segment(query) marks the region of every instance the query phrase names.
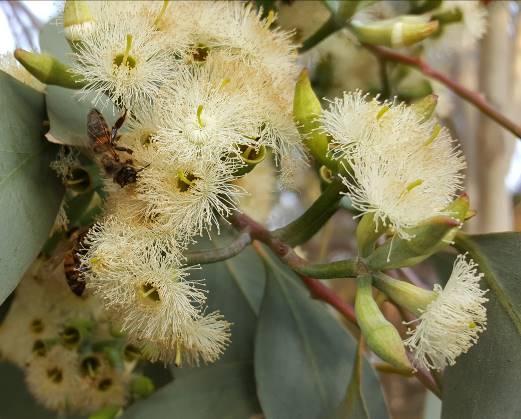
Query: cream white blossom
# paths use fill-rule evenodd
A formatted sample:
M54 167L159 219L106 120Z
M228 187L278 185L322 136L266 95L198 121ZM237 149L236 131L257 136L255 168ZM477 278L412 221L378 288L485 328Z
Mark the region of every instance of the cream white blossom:
M445 23L442 22L440 32L426 39L423 43L425 52L428 60L434 64L451 54L464 50L468 51L474 49L478 41L482 38L486 31L487 27L487 9L478 1L454 0L442 2L441 6L431 12L435 19L437 14L441 15L446 14L460 15L459 20Z
M62 413L67 413L70 408L74 409L74 401L81 397L81 391L79 387L78 361L78 357L76 352L57 345L52 348L45 356L36 356L31 360L26 369L26 382L29 390L34 397L43 405L47 408Z
M185 365L198 365L202 362L206 364L214 362L221 356L229 342L230 336L230 323L223 319L222 315L216 311L199 317L184 325L184 328L180 330L178 335L170 338L141 340L137 342L142 348L144 356L151 361L161 361L165 363L173 363L178 366Z
M487 291L480 288L480 280L484 275L478 271L478 265L465 255L459 255L455 261L452 273L444 289L437 285L434 290L438 297L428 305L417 321L416 329L407 331L410 336L404 343L412 352L417 366L439 370L448 365L453 365L460 354L465 353L477 342L480 333L486 329L486 309L484 305L488 300L484 296Z
M95 101L98 102L107 93L116 105L130 110L152 103L162 84L169 82L174 77L176 66L172 57L173 51L164 48L161 39L164 35L153 27L154 16L129 2L100 2L100 12L96 14L94 29L83 36L73 55L74 61L72 67L75 72L85 79L87 84L83 90L85 94L91 92L96 94ZM125 7L118 6L119 3L126 5Z
M136 187L136 194L146 205L146 217L154 220L156 224L160 225L172 232L178 239L183 244L189 241L192 236L208 231L213 227L219 228L219 223L222 217L228 216L237 209L236 199L244 194L243 190L232 182L235 178L232 169L219 160L215 161L195 160L184 162L168 156L157 156L155 161L143 172Z
M400 237L408 239L412 237L407 230L435 216L447 215L444 210L461 188L463 176L461 172L465 165L461 152L454 144L449 132L434 120L426 120L412 108L392 102L380 102L376 99L369 99L358 91L335 101L323 117L324 128L333 138L331 151L336 158L343 159L343 164L350 167L350 172L343 177L353 206L363 213L374 213L376 221L394 230Z

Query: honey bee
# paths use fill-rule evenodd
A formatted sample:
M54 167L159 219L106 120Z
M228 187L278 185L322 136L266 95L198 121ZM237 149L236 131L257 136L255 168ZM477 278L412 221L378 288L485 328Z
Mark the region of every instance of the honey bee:
M88 249L84 246L83 240L88 230L83 230L77 230L73 231L70 237L72 244L71 248L64 256L64 270L67 283L72 292L79 297L81 297L85 289L85 282L82 277L83 268L81 266L81 258Z
M88 115L87 122L87 129L92 149L99 157L100 162L107 174L112 177L114 181L122 187L137 181L137 175L142 169L137 170L134 166L131 158L121 162L118 151L125 152L130 155L134 152L131 149L117 145L119 138L118 132L125 120L127 111L117 120L111 130L103 116L97 109L91 109Z

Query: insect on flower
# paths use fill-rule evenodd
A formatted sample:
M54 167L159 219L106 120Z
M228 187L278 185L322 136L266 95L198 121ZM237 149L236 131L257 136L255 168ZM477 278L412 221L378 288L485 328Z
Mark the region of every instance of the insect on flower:
M134 153L131 149L116 145L119 138L118 132L125 120L127 111L118 119L110 131L106 121L101 113L97 109L93 109L88 113L87 124L87 129L92 149L96 154L100 156L100 162L106 173L112 177L114 181L122 187L137 181L137 175L142 169L137 170L133 165L132 159L126 159L123 163L120 159L118 151L130 154Z
M64 256L64 271L67 283L72 292L79 297L82 296L85 289L85 281L81 277L82 273L81 262L81 258L87 250L84 246L83 240L88 230L75 230L71 235L72 247Z

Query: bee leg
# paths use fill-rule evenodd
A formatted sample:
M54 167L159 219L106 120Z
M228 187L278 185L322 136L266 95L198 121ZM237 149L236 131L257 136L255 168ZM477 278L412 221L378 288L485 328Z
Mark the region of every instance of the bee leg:
M130 149L122 146L114 146L113 148L116 150L128 153L128 154L132 154L133 152L134 151Z
M119 118L116 121L113 127L112 128L111 139L111 143L115 143L117 140L117 133L123 124L126 118L127 110L128 109L125 109L123 115Z
M121 161L120 160L119 156L115 150L113 149L115 148L111 148L110 151L114 160L117 162Z

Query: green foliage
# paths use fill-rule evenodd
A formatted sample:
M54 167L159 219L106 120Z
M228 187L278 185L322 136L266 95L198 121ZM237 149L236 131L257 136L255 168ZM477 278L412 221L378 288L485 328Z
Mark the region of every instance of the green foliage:
M87 115L90 109L94 107L92 103L93 95L86 95L83 97L81 93L58 86L47 86L47 93L45 98L50 126L50 130L46 135L48 140L55 143L86 147L88 139L86 127ZM58 26L52 23L50 23L44 26L40 34L40 44L43 52L50 53L62 62L66 64L71 64L70 49L63 35L59 30ZM112 106L100 106L103 110L104 115L108 121L112 122L116 119L112 112Z
M360 343L355 356L354 368L352 372L351 379L347 388L347 391L343 401L334 412L329 419L369 419L369 413L362 392L361 384L362 374L362 360L363 358L360 351Z
M341 401L346 389L348 378L352 371L356 345L354 340L339 323L330 314L323 303L312 300L296 274L266 251L261 251L267 269L267 279L266 290L261 309L255 347L255 371L259 397L265 415L268 419L285 418L320 418L332 412ZM371 408L375 418L387 418L384 402L376 379L369 379L363 385L363 395L374 397L371 401Z
M56 148L48 144L43 137L43 124L45 117L44 99L42 94L16 80L0 71L0 107L2 111L0 115L1 148L0 159L0 211L3 217L0 226L0 257L2 269L2 278L0 282L0 304L9 295L19 282L23 273L35 258L47 238L59 208L63 192L58 180L49 166L55 155Z
M521 375L519 371L521 360L521 233L501 233L495 234L461 237L457 241L458 247L469 252L485 275L484 283L490 290L486 296L490 299L486 306L488 320L487 329L480 338L476 346L470 349L469 353L458 358L456 365L447 369L444 381L443 408L442 419L501 419L521 417L521 401L518 394L521 383Z

